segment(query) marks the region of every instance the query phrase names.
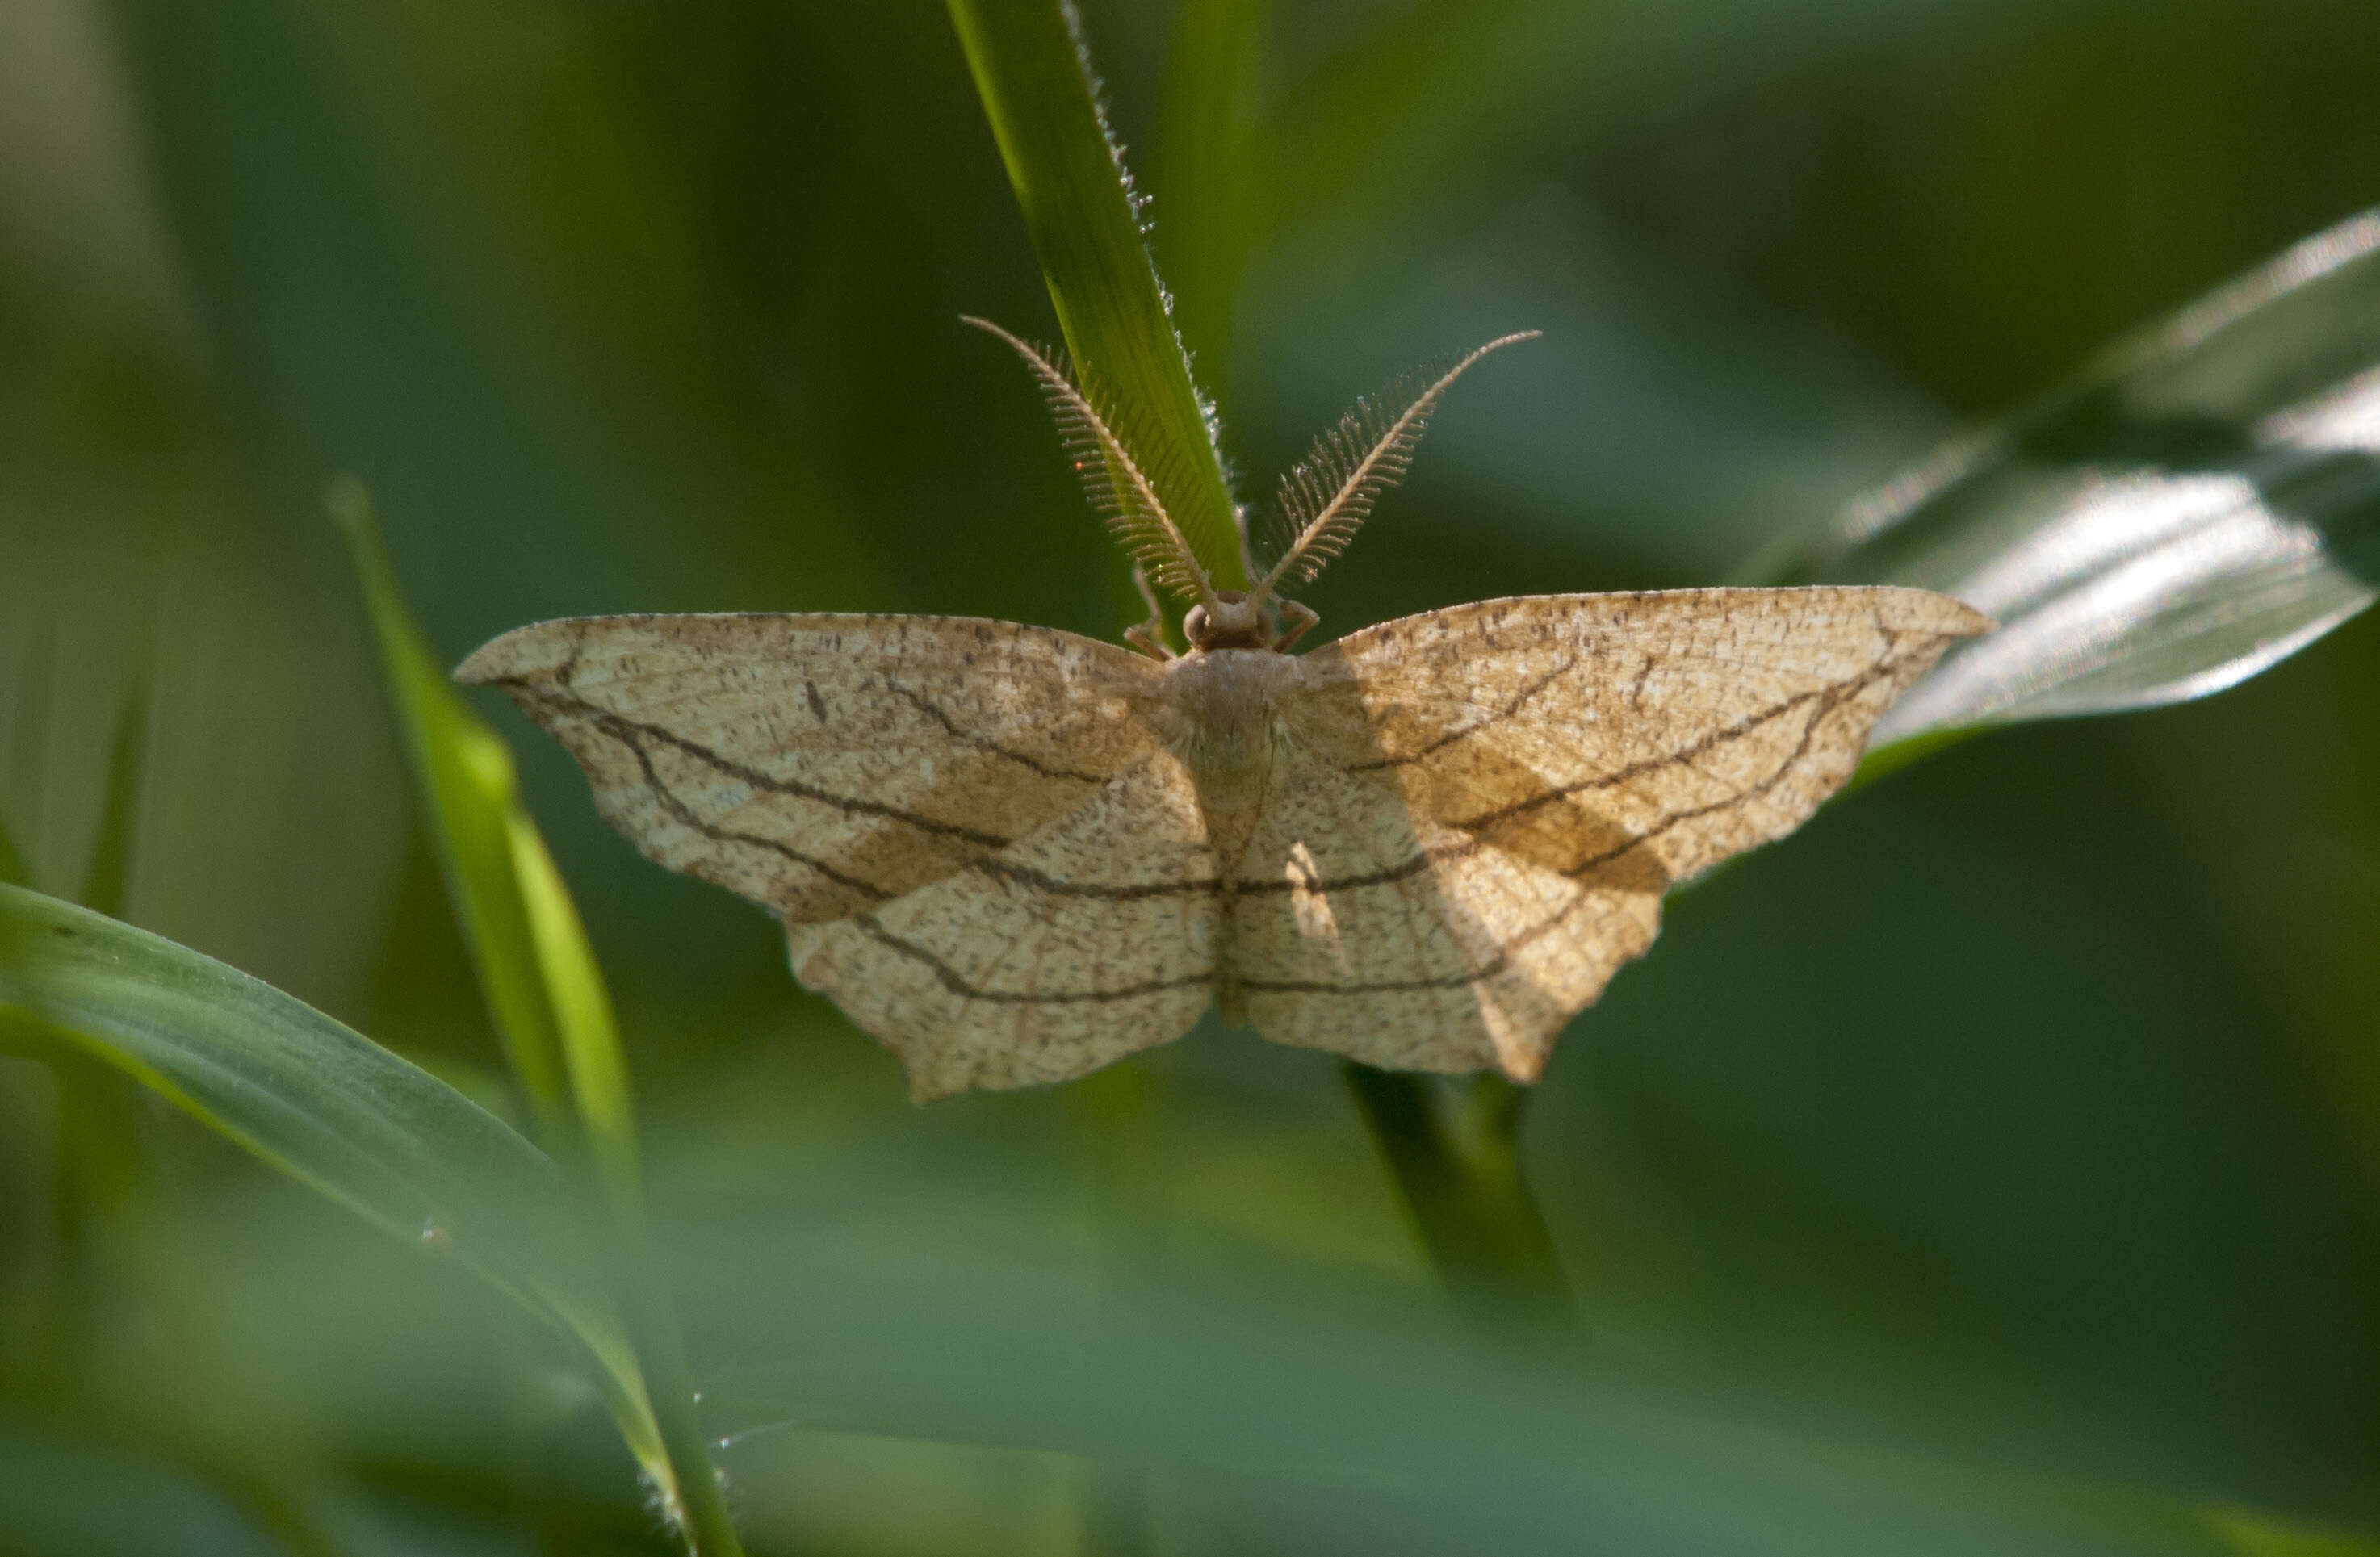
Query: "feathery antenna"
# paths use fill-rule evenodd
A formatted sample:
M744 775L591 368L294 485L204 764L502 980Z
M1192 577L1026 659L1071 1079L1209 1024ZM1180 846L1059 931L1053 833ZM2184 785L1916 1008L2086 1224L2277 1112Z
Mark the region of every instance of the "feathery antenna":
M1109 421L1070 375L1061 354L1046 354L998 325L975 316L962 316L963 321L1005 342L1023 357L1038 380L1062 441L1096 510L1126 550L1157 585L1211 608L1217 603L1212 583L1166 510L1156 489Z
M1275 595L1284 581L1309 582L1349 543L1379 495L1403 476L1410 465L1413 452L1443 394L1463 373L1487 355L1507 345L1537 338L1541 332L1530 331L1505 335L1477 347L1425 386L1417 378L1397 380L1378 397L1363 400L1317 441L1307 456L1281 479L1279 501L1293 536L1287 550L1252 590L1250 598L1260 601Z

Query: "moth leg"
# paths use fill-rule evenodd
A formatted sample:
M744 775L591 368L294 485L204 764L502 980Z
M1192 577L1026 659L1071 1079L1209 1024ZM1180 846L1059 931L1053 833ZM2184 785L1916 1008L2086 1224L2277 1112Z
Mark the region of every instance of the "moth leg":
M1135 587L1149 609L1149 618L1144 622L1126 629L1122 635L1124 642L1150 658L1160 660L1170 660L1178 657L1164 639L1164 612L1143 566L1136 561L1133 568L1133 577Z
M1300 601L1283 599L1276 602L1280 613L1288 622L1289 630L1273 644L1275 651L1284 651L1319 622L1318 614Z

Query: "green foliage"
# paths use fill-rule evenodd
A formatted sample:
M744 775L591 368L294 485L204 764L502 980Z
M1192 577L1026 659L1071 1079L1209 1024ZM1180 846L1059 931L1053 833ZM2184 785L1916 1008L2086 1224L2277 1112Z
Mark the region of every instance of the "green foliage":
M1954 442L1838 520L1797 572L1830 581L1905 583L1951 592L1997 616L2000 631L1956 651L1925 688L1892 711L1877 744L1985 723L2136 710L2205 695L2239 683L2309 646L2380 598L2380 465L2356 431L2380 412L2380 215L2365 214L2312 238L2102 356L2075 380L2007 419Z
M2369 474L2379 151L2362 120L2380 45L2353 6L1687 3L1088 6L953 2L949 32L896 9L799 4L673 10L128 3L102 44L66 0L0 29L0 182L25 220L0 234L0 1543L32 1551L664 1551L681 1539L758 1551L2005 1551L2277 1554L2373 1550L2380 1079L2371 1053L2380 827ZM954 316L1030 326L1045 295L1088 380L1135 416L1207 561L1235 574L1230 505L1390 371L1523 326L1548 339L1461 386L1402 490L1312 593L1325 630L1493 594L1699 583L1757 552L1765 576L1888 578L1982 590L2007 622L1915 704L1853 800L1679 899L1664 941L1567 1035L1521 1133L1500 1090L1365 1076L1215 1030L1064 1090L910 1109L881 1051L788 984L774 925L610 837L552 744L457 696L442 669L487 633L564 611L735 608L965 611L1114 634L1119 573L1014 368ZM2231 694L2123 720L2030 724L1919 763L1977 725L2163 704L2256 677ZM2010 415L2100 340L2172 316ZM1156 199L1135 211L1110 131ZM1189 364L1226 414L1219 455Z
M606 1367L622 1352L600 1317L603 1307L586 1250L574 1247L568 1200L552 1163L504 1124L432 1076L281 992L184 947L70 904L18 887L0 887L0 1003L11 1046L40 1055L65 1044L114 1067L262 1159L397 1237L453 1250L563 1333L578 1335Z
M347 538L431 827L484 990L519 1075L565 1162L589 1169L613 1249L609 1266L633 1339L576 1324L603 1366L606 1396L622 1432L700 1557L737 1557L741 1551L697 1428L676 1321L648 1249L633 1108L611 999L570 897L540 836L517 800L510 753L457 696L425 648L397 594L365 491L349 480L334 486L327 501ZM565 1075L576 1114L566 1114L559 1085Z
M1096 406L1116 422L1210 575L1227 587L1245 587L1231 495L1160 281L1141 235L1139 213L1117 143L1102 118L1089 59L1071 9L1029 0L950 0L950 14L964 47L1084 387Z

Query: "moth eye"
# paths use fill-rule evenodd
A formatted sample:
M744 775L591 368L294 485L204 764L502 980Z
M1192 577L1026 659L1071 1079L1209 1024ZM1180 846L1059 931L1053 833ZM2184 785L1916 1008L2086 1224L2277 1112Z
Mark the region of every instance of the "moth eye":
M1192 607L1184 619L1183 629L1185 638L1195 645L1201 643L1208 636L1208 613L1203 604Z

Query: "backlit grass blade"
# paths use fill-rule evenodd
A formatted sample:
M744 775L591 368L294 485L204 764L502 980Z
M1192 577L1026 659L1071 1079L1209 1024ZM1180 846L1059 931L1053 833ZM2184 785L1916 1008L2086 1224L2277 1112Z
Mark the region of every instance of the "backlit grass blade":
M2260 673L2364 610L2380 593L2380 212L2368 213L2314 236L2094 362L2072 382L1998 424L1955 442L1847 512L1798 571L1803 579L1915 585L1947 591L1995 615L2000 630L1960 646L1877 726L1876 747L1969 726L2149 707L2205 695Z
M1123 416L1122 430L1204 566L1220 587L1245 587L1232 502L1208 409L1203 405L1141 230L1139 209L1121 153L1105 124L1072 6L1050 0L950 0L949 7L1036 249L1072 357L1094 402Z
M562 1040L544 985L538 935L517 882L516 777L510 750L460 699L405 610L362 487L345 481L334 485L326 502L346 537L403 735L455 911L509 1060L550 1142L575 1138Z

